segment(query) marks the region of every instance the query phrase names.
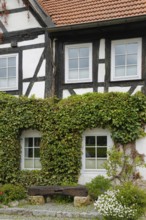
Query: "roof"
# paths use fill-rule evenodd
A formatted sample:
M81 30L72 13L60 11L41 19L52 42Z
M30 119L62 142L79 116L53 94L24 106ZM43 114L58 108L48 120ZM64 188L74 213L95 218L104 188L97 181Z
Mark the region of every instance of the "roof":
M146 0L37 0L40 5L47 15L49 15L56 26L72 25L77 24L87 23L101 21L106 21L116 19L133 17L146 15Z

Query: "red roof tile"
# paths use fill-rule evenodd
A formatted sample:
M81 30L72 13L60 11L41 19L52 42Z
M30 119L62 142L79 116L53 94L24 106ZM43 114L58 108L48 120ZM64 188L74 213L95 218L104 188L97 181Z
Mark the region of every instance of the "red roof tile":
M146 15L146 0L37 0L40 5L43 9L51 18L54 23L58 26L70 25L74 24L85 23L100 21L110 20L114 19L131 17L138 16Z

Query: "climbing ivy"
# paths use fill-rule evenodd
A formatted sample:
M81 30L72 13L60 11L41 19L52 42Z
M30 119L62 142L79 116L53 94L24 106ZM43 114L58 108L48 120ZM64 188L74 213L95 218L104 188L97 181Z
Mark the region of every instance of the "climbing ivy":
M47 99L39 99L23 97L18 98L4 93L0 93L0 183L23 183L25 186L38 184L40 185L55 184L64 184L77 183L81 167L81 159L82 153L81 149L82 133L88 128L92 129L97 127L110 129L111 134L114 142L124 145L132 142L144 135L144 126L146 123L146 96L141 93L138 93L132 96L127 93L106 93L102 94L98 93L90 93L83 95L77 95L61 100L55 98ZM42 133L41 146L41 159L42 169L37 171L25 171L20 170L21 152L20 140L21 132L29 128L38 130Z

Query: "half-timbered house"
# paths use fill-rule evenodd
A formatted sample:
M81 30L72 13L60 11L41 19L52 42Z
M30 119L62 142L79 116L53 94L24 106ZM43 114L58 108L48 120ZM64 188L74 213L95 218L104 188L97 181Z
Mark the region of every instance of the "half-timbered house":
M60 98L65 98L73 94L83 94L89 92L109 92L113 91L134 93L138 91L142 91L146 94L146 0L85 0L77 0L71 1L63 0L53 1L38 0L39 4L51 18L54 26L48 28L49 35L53 43L54 51L53 57L54 71L50 77L55 78L55 94ZM82 158L82 167L79 182L84 183L90 180L98 174L104 175L105 171L102 167L102 163L106 158L106 153L102 155L98 154L101 148L106 152L106 149L113 144L109 131L99 128L91 130L87 128L83 135L83 140L82 149L83 153ZM146 142L146 138L142 138L136 142L136 146L139 152L146 154L145 148ZM146 180L145 169L141 167L140 172Z
M142 91L146 94L146 0L56 0L29 0L29 19L27 15L28 9L21 1L13 0L7 0L7 8L9 11L6 24L2 17L0 21L0 27L3 34L3 41L0 47L0 90L16 95L23 95L30 96L34 94L37 97L47 97L52 95L56 95L60 98L65 98L73 94L83 94L89 92L109 92L113 91L134 93L138 91ZM105 170L100 167L105 158L106 153L102 155L97 155L98 147L102 147L106 151L107 147L113 144L108 130L98 128L93 130L87 130L83 135L83 151L81 176L78 182L85 183L98 174L105 174ZM137 145L141 145L141 153L145 152L146 138L137 141ZM145 169L140 171L146 179ZM94 147L96 154L91 156ZM31 168L24 166L22 168Z
M47 72L48 74L48 65L46 65L46 56L47 58L47 63L49 62L49 58L48 51L50 50L49 46L48 33L46 32L46 28L51 22L48 17L45 13L35 1L30 1L25 5L22 0L18 1L16 0L9 0L7 1L2 1L1 4L6 3L5 11L2 7L1 9L0 30L2 34L2 38L0 46L0 91L4 91L13 95L22 95L29 96L34 95L37 97L43 98L49 95L49 91L48 86L49 82Z

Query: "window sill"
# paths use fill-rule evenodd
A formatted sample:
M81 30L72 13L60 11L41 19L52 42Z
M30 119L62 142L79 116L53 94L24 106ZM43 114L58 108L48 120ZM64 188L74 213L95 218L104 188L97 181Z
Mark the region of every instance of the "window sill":
M130 81L137 80L141 80L142 78L138 76L136 77L132 77L118 78L113 78L112 77L111 82L126 81Z

